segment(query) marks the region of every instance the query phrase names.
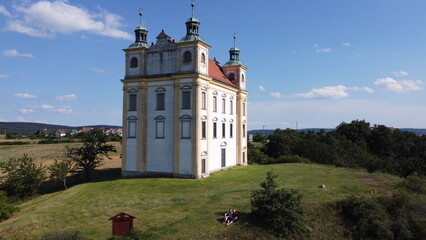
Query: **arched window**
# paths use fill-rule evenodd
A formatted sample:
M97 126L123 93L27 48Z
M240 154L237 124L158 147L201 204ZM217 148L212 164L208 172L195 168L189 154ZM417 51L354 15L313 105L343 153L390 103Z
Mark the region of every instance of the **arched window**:
M130 67L133 68L138 67L138 59L136 57L132 57L134 58L131 58L130 63Z
M192 57L191 52L187 51L184 53L184 62L188 62L192 61Z
M244 74L242 74L241 78L243 83L245 80Z
M205 55L203 52L201 55L201 63L206 63Z
M234 73L231 73L228 75L228 79L231 80L235 80L235 74Z

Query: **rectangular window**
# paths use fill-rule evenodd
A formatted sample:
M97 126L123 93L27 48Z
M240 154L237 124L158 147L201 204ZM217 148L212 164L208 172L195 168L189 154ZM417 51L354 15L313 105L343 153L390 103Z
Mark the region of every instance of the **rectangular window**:
M135 94L129 94L129 100L128 107L128 111L136 111L137 109L137 95Z
M225 128L225 123L222 123L222 138L225 138L226 136L225 131L226 133Z
M204 139L206 138L206 122L204 121L202 121L202 134L201 138Z
M230 100L230 114L233 115L233 102L234 101Z
M230 127L230 138L234 137L233 136L233 125L231 122Z
M245 124L243 124L243 137L245 138L246 135Z
M128 138L135 138L136 136L136 121L129 121L128 124Z
M190 109L191 107L191 92L189 91L183 91L182 94L182 109Z
M242 106L242 110L243 114L241 115L245 116L246 114L245 103L243 103Z
M156 98L156 110L165 110L165 93L157 93Z
M201 162L201 172L203 175L206 171L206 159L202 159Z
M217 138L217 124L215 121L213 124L213 138Z
M221 149L221 167L225 167L226 165L226 149Z
M206 92L202 92L202 109L206 109Z
M182 120L181 123L181 138L184 139L190 139L191 137L191 121L189 120Z
M165 122L163 121L156 121L156 138L165 138Z
M217 112L217 97L215 96L213 96L213 112Z
M224 97L222 100L222 113L226 113L226 101Z
M243 163L247 162L246 161L245 158L246 156L244 151L243 154Z

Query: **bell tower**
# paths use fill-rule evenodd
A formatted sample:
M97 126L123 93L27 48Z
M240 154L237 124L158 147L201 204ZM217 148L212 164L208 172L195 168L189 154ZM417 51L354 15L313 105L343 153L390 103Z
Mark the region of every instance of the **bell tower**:
M242 63L239 59L240 50L236 47L236 33L234 33L234 45L229 51L230 57L229 61L224 64L223 67L224 72L228 79L239 88L243 90L246 90L246 71L247 69Z
M186 28L186 35L177 43L178 49L178 72L197 73L208 75L208 66L209 50L210 46L205 43L201 37L199 33L200 27L200 21L196 18L194 12L195 4L193 1L191 5L192 9L192 16L185 22Z

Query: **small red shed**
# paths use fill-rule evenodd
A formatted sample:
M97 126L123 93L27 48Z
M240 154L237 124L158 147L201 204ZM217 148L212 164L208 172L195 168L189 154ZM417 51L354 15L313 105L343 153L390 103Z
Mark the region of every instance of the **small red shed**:
M113 235L120 236L128 235L132 229L133 225L133 219L137 217L124 212L121 212L108 219L113 221L112 222L112 231Z

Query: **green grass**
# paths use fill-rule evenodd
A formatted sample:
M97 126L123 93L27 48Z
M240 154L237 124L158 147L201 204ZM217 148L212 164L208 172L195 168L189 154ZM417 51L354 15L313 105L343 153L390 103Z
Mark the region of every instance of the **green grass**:
M250 196L253 189L259 188L259 183L264 180L267 171L272 170L279 176L277 181L281 187L299 189L304 196L303 204L307 212L307 216L313 239L345 239L343 227L330 204L345 197L351 193L363 195L374 194L384 194L394 189L400 178L386 175L368 174L358 171L319 165L297 164L277 164L275 165L253 165L234 168L216 173L205 179L173 179L157 178L108 180L77 185L67 190L40 196L20 205L20 212L10 219L0 224L0 231L5 239L32 239L46 232L69 230L78 230L91 239L105 239L111 235L111 223L108 218L122 211L135 215L135 228L142 231L154 239L221 239L231 236L242 239L271 239L271 237L250 226L244 221L226 227L218 221L229 208L235 208L244 216L250 212ZM388 179L385 183L376 186L366 182L363 178ZM318 188L322 184L326 184L326 189Z

